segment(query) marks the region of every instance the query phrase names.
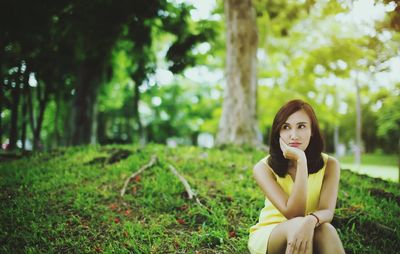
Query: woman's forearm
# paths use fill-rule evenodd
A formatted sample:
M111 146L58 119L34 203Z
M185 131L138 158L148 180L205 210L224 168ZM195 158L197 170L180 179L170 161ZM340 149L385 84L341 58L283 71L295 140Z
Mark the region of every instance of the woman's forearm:
M287 210L290 218L301 216L305 216L307 197L307 180L308 176L307 163L305 157L297 161L296 176L292 190L287 202Z

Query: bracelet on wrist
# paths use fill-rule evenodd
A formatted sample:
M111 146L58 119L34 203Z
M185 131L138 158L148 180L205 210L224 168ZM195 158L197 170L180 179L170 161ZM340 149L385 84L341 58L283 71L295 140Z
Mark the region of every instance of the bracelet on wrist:
M309 215L310 215L316 218L317 219L317 223L316 223L315 227L318 227L320 223L320 221L318 217L318 216L311 212L311 213L306 214Z

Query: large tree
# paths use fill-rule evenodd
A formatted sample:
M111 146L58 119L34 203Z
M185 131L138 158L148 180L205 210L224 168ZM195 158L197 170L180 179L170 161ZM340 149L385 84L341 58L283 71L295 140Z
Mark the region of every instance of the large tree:
M258 128L256 116L256 104L257 88L256 75L257 65L256 54L258 46L258 36L255 11L251 0L225 0L224 5L226 24L226 84L224 96L223 110L219 125L219 128L216 141L217 145L229 144L242 145L255 145L259 144L258 135Z
M134 103L130 103L132 114L139 126L139 132L143 132L141 126L138 108L140 98L139 88L155 70L156 61L151 43L159 36L153 31L158 29L160 33L171 33L177 38L168 51L167 58L172 63L171 70L175 73L180 72L187 66L194 64L194 58L189 54L195 44L207 39L205 34L194 29L194 25L188 23L191 7L184 4L177 4L162 0L151 0L146 2L122 0L116 4L111 1L94 0L89 3L80 1L46 1L40 4L22 0L4 1L0 3L0 57L1 96L0 112L9 111L11 116L8 134L11 148L16 148L18 140L28 140L33 136L35 149L39 147L42 122L51 122L45 118L46 108L56 103L54 133L59 138L61 133L67 144L77 145L97 142L97 114L98 94L102 84L107 82L113 74L113 67L110 62L113 50L120 41L130 41L132 48L129 53L133 64L127 71L135 84ZM65 126L59 133L57 121L62 110ZM28 81L33 73L38 84L30 85ZM27 133L27 123L30 127L31 133ZM4 130L2 118L0 128Z

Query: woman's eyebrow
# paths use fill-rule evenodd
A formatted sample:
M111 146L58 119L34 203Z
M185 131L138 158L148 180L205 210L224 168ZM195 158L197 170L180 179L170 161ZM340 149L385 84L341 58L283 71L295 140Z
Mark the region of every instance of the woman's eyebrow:
M304 124L308 124L308 122L298 122L297 125Z

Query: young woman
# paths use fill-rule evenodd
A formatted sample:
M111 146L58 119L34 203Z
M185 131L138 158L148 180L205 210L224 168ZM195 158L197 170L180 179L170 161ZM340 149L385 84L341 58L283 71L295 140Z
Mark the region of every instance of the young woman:
M340 174L340 168L337 160L323 153L323 141L316 116L311 106L302 100L292 100L285 104L278 112L273 122L270 140L270 154L255 165L253 170L254 178L266 196L265 205L261 212L258 223L250 228L248 247L251 254L300 253L344 253L343 246L335 228L330 224L333 218L336 204Z

